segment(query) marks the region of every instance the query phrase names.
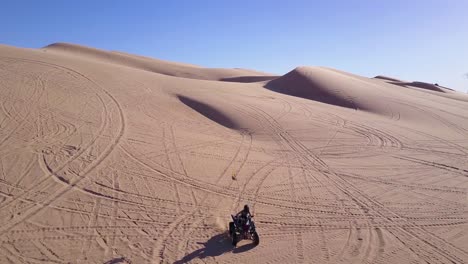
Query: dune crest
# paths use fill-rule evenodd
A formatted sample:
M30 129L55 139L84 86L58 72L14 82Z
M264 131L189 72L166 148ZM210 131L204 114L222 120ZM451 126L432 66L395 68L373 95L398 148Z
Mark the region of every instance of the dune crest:
M175 62L171 62L147 57L136 55L126 53L117 51L108 51L104 50L81 45L68 43L59 42L57 43L49 44L41 49L50 52L60 52L78 56L82 58L87 58L106 61L118 63L125 65L137 67L140 62L142 67L145 62L155 64L160 63L164 66L176 66L190 68L201 68L201 67L194 65ZM136 65L132 65L133 62Z
M109 51L68 43L54 43L43 48L45 51L58 53L75 56L80 59L86 59L114 64L146 71L160 74L191 79L210 80L219 80L229 78L244 76L268 76L269 74L251 70L235 68L236 69L208 68L204 68L189 64L178 63L129 54L123 52Z

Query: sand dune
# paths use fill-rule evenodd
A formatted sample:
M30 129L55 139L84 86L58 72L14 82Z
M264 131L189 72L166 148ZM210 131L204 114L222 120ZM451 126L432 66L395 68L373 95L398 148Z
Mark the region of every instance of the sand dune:
M326 69L307 67L299 67L285 75L270 82L265 86L275 91L290 95L314 100L325 103L354 109L363 107L361 105L355 102L346 92L353 92L352 89L346 89L350 79L346 76L331 72Z
M263 74L256 71L240 69L228 69L204 68L194 65L170 62L139 56L132 55L121 52L113 52L67 43L54 43L43 48L44 51L51 52L68 56L75 56L81 59L86 59L109 63L166 75L180 77L195 79L212 80L217 80L254 74L255 75Z
M391 115L391 106L398 102L401 95L393 93L394 88L382 85L378 85L371 79L328 68L318 67L299 67L281 77L268 82L265 87L277 92L302 98L308 99L330 105L363 111L370 113L385 115ZM383 104L381 101L385 99L390 99Z
M50 45L42 49L24 49L0 45L0 263L466 263L468 259L468 101L467 95L421 82L408 82L385 76L369 78L325 67L299 67L282 76L242 69L213 69L62 43ZM252 207L261 243L255 247L247 239L232 247L226 232L230 214L239 210L246 202Z

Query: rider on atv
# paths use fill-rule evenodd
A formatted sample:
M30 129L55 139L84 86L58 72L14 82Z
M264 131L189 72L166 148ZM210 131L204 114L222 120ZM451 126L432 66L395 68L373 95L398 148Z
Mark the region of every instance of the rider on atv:
M249 209L249 206L246 204L243 209L238 213L236 214L235 218L237 219L239 226L244 227L248 220L250 220L252 216Z
M231 215L233 222L229 222L229 233L232 239L232 243L235 247L238 241L244 239L249 239L253 240L254 244L257 245L259 244L259 237L257 231L256 233L255 225L253 221L253 216L250 212L248 205L244 205L244 209L235 215Z

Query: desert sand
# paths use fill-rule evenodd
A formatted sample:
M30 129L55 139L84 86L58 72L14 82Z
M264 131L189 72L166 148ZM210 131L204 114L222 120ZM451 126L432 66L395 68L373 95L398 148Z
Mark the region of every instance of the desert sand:
M39 49L29 49L0 45L0 263L361 263L468 263L468 96L441 86L383 76L368 78L325 67L299 67L282 76L244 69L216 69L159 60L118 52L105 51L71 44L58 43ZM226 232L231 215L240 210L246 202L251 207L260 237L260 244L256 247L248 240L241 241L234 249Z

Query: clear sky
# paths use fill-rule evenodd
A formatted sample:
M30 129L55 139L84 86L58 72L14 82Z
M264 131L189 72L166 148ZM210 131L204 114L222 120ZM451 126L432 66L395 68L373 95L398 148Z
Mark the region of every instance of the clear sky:
M468 0L408 0L314 1L310 0L256 1L191 0L183 1L134 1L48 0L34 1L15 0L2 2L0 12L0 43L14 46L38 48L55 42L70 42L110 50L116 50L168 60L190 63L208 67L249 68L279 74L283 74L300 65L327 66L370 77L381 74L408 80L425 81L442 85L467 92L468 86Z

